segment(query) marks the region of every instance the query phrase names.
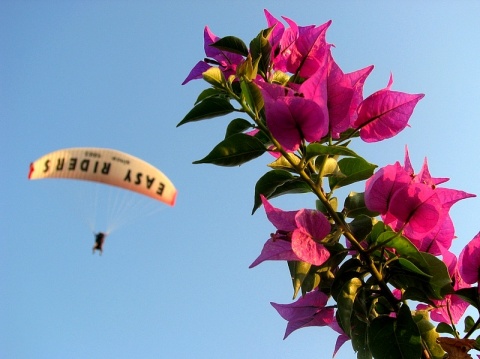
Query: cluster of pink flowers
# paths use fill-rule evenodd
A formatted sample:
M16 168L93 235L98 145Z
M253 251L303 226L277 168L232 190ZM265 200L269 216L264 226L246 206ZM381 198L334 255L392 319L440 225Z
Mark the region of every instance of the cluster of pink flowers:
M331 51L332 45L326 42L325 34L331 22L318 26L299 26L291 20L283 17L290 27L287 28L278 20L265 10L268 26L273 28L269 41L272 47L271 60L273 72L278 71L292 74L299 79L298 83L291 82L288 87L265 80L258 76L255 82L261 90L264 99L267 125L272 134L286 150L292 152L298 149L302 141L317 142L327 135L337 138L343 132L349 129L360 129L360 137L367 142L380 141L394 136L405 128L416 104L425 95L421 94L409 94L390 90L393 82L392 76L386 88L382 89L363 99L363 85L373 66L345 74L334 60ZM202 78L202 74L214 65L221 69L226 78L235 73L237 68L245 59L240 55L223 51L211 46L220 39L212 33L209 28L205 26L204 35L204 47L207 58L197 63L183 83Z
M412 241L419 250L436 255L442 254L444 250L449 249L454 238L454 228L453 223L449 215L449 211L453 204L462 199L476 196L462 191L439 187L439 185L447 181L447 178L435 178L431 177L426 159L420 172L415 174L406 149L404 167L397 163L382 168L366 182L365 199L366 204L369 209L380 213L385 224L390 225L396 232L403 231L404 235Z
M303 144L337 139L346 131L357 131L364 142L375 142L393 137L405 128L414 109L423 94L409 94L391 90L393 79L391 75L386 87L364 98L363 93L364 82L373 69L373 65L350 73L344 73L332 56L332 45L326 42L326 32L332 22L316 26L299 26L290 19L283 17L288 27L265 10L268 27L272 29L268 38L271 48L269 71L252 80L262 93L266 125L273 136L286 152L296 152ZM426 161L419 173L415 174L406 150L404 164L397 163L380 168L366 183L365 202L368 209L379 214L384 223L410 240L420 251L443 257L456 290L466 288L480 280L480 233L465 247L458 259L449 249L456 234L448 211L457 201L475 196L462 191L440 187L449 179L431 177ZM250 267L254 267L266 260L301 261L319 267L329 259L330 253L321 242L331 231L331 223L322 211L305 209L294 211L286 211L273 207L265 197L260 196L267 216L276 229L266 242L261 253ZM314 289L292 304L272 304L282 317L288 321L285 337L295 330L307 326L329 326L340 334L335 351L348 339L336 321L333 308L327 305L328 295ZM244 56L210 46L220 39L206 27L204 33L204 45L207 58L197 63L183 83L199 78L212 66L218 67L226 78L236 74L237 69L245 60ZM442 300L432 301L437 306L431 311L433 320L456 323L464 313L468 304L455 295L448 295ZM277 73L285 74L291 78L287 84L275 81Z

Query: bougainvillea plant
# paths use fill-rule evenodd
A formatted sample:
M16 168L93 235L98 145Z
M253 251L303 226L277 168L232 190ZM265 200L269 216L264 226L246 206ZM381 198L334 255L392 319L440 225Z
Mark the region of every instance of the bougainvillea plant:
M236 167L267 153L273 157L267 171L256 183L252 213L262 206L275 231L266 242L251 267L266 261L286 261L291 276L295 303L272 305L287 322L285 338L297 329L309 326L326 326L339 333L332 355L348 340L359 358L458 358L469 358L468 350L480 348L472 337L480 322L464 314L468 306L480 310L478 284L480 269L480 234L468 243L458 258L449 250L456 233L448 210L458 201L475 195L442 186L449 179L432 177L426 161L417 173L413 168L406 148L403 165L399 161L379 169L350 148L359 140L369 143L390 139L404 129L423 94L411 94L393 90L393 76L384 88L364 97L363 86L373 66L345 74L333 58L326 34L331 22L320 25L300 26L284 16L282 22L265 10L267 25L248 45L235 36L216 37L207 26L204 32L205 59L196 64L183 83L202 78L210 85L200 93L193 107L177 126L234 113L240 115L228 123L225 137L204 158L194 162ZM283 194L312 193L317 197L313 208L285 211L272 205L272 199ZM351 192L342 200L335 196L335 190L364 182L364 192ZM462 337L456 326L464 317L465 333Z

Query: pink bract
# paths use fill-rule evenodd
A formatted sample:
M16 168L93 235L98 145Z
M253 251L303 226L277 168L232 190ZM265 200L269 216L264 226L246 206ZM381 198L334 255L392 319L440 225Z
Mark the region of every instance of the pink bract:
M459 257L459 268L461 276L466 283L471 284L478 283L480 276L480 232L464 247Z
M303 327L316 326L326 326L333 322L334 318L334 312L333 308L325 308L326 304L328 300L328 296L317 290L307 293L295 302L290 304L279 304L271 302L271 304L284 319L288 321L287 327L285 332L284 339L288 337L292 332Z
M190 72L182 84L183 85L194 79L200 79L205 71L212 67L209 63L215 63L222 71L226 77L235 74L237 65L239 65L244 60L242 55L227 52L216 48L211 45L220 39L220 38L213 34L207 26L204 29L204 50L207 57L211 59L210 61L199 61Z
M295 260L302 261L316 265L322 264L328 259L330 255L327 249L319 242L325 238L330 232L330 224L324 214L315 210L284 211L271 205L265 197L260 196L268 218L273 225L277 228L277 232L266 242L259 257L249 266L251 268L266 260Z
M391 91L390 88L393 82L392 76L386 88L376 92L365 99L360 105L358 111L358 117L353 126L360 129L360 138L366 142L375 142L390 138L396 135L406 127L409 119L417 103L425 95L421 94L409 94L401 92Z

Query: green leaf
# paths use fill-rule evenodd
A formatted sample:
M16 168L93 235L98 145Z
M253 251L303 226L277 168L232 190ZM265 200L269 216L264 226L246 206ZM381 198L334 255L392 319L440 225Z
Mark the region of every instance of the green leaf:
M390 282L400 288L407 289L403 295L404 299L411 299L428 302L434 299L443 299L446 294L453 293L453 289L448 271L444 263L439 259L428 253L420 252L423 262L417 262L410 258L414 265L421 271L429 275L427 276L417 273L406 266L406 258L401 261L394 261L389 265L390 273Z
M372 244L373 243L377 243L377 240L380 235L388 230L389 231L390 231L386 225L381 221L378 221L373 227L373 228L370 234L367 238L368 243Z
M470 331L474 326L475 324L475 320L470 316L466 316L464 322L465 326L464 331L466 333Z
M207 156L200 160L193 162L194 164L209 163L221 166L237 166L247 162L261 155L266 151L264 146L257 138L241 133L237 133L225 139L216 146L214 148Z
M334 300L337 301L342 289L343 285L349 281L353 278L362 278L361 270L363 270L362 263L359 259L355 258L350 258L341 265L335 274L335 278L332 284L331 290L331 294Z
M410 308L405 304L403 304L400 309L397 315L396 327L395 329L396 341L402 352L403 358L412 358L421 357L422 350L422 346L420 334L419 330L412 316Z
M322 157L317 157L315 165L320 171L319 175L322 177L339 175L343 177L339 169L337 160L332 157L324 158L324 156L320 156ZM321 169L319 168L321 165Z
M242 80L252 81L253 80L257 77L258 69L258 61L253 61L251 55L249 54L245 60L239 65L238 66L236 71L237 77L238 78Z
M444 262L438 258L428 253L420 252L420 253L427 264L427 268L421 268L429 273L432 277L429 282L431 286L436 299L443 299L446 294L453 293L452 281L449 275L448 270Z
M349 226L355 238L359 241L361 241L365 239L371 232L373 228L373 220L371 217L364 215L358 215L354 220L349 223Z
M204 100L196 105L187 114L177 126L178 127L186 123L191 122L202 120L225 115L234 111L234 108L227 99L215 97L209 97Z
M452 326L446 323L442 322L441 322L437 325L436 330L436 332L439 333L445 333L450 334L455 336L456 335L455 331L452 327Z
M344 204L344 209L346 216L350 218L354 218L359 215L366 215L372 217L378 216L378 213L368 210L365 204L364 196L364 192L359 193L355 192L350 192L346 198Z
M197 98L195 102L195 105L201 102L207 98L214 97L218 97L225 96L225 92L217 88L213 88L211 87L202 91Z
M223 89L227 87L226 84L226 80L222 71L217 67L210 67L209 69L202 74L203 79L210 84L217 88L219 88Z
M369 163L362 158L344 158L337 162L340 169L342 175L333 176L329 177L329 181L330 189L332 190L357 182L367 179L372 176L374 170L377 166Z
M319 211L327 215L328 213L327 207L323 204L323 202L318 199L315 201L316 205L315 208ZM337 211L338 205L338 201L337 197L332 197L328 199L328 201L329 205L336 211ZM339 215L342 219L343 215L339 213Z
M419 267L424 268L428 265L421 254L415 246L406 237L402 236L395 232L391 231L386 231L379 235L376 244L380 245L395 249L397 254L401 256L415 260L415 261Z
M428 274L423 271L410 261L408 259L400 257L396 260L399 265L404 269L413 273L417 275L430 279L434 276L432 276Z
M226 132L225 138L227 138L233 135L238 133L242 133L247 130L253 128L252 124L248 121L244 119L239 118L235 118L237 119L232 120L227 127Z
M266 29L261 31L250 43L250 49L253 59L259 61L259 68L262 74L267 74L270 64L271 45L268 39L273 29L273 27Z
M280 169L290 171L295 171L291 164L290 163L283 155L279 157L274 161L267 165L274 169ZM300 158L296 156L296 155L292 153L288 153L287 155L290 156L290 160L295 164L298 165L300 162Z
M478 310L480 310L480 301L479 297L478 288L476 287L470 287L472 288L468 288L460 289L455 291L455 294L460 297Z
M355 316L352 316L351 321L352 328L351 329L351 333L352 347L357 354L357 359L372 359L372 354L368 346L368 324L362 321ZM339 322L337 314L337 322Z
M323 155L337 156L337 155L353 157L361 158L356 153L348 148L343 146L339 146L331 145L327 146L317 143L312 143L307 146L306 150L306 154L305 159L308 161L315 157Z
M283 86L286 86L289 81L291 76L281 71L277 70L276 70L273 75L272 82L273 83L279 84Z
M240 86L241 84L242 93L249 108L258 116L258 114L263 107L264 103L263 98L259 89L253 82L242 80Z
M368 341L370 350L375 358L404 359L420 359L422 354L422 344L419 330L412 317L409 307L404 303L398 313L397 318L392 318L388 316L381 316L376 318L372 321L368 330Z
M361 288L363 284L361 280L357 277L353 277L343 285L341 290L337 298L337 303L338 307L337 312L340 326L349 337L351 336L351 319L353 311L353 305L359 289Z
M288 263L292 279L292 282L294 290L293 299L295 299L298 293L301 288L304 281L306 279L312 265L309 263L301 261L289 261Z
M260 195L264 195L268 199L276 197L283 194L292 193L304 193L311 192L310 187L298 177L293 176L290 172L283 170L273 170L264 174L257 182L255 186L254 203L252 214L261 206L261 200Z
M433 359L443 359L445 353L441 346L436 341L439 335L434 326L430 321L429 315L428 311L424 310L420 310L415 312L413 318L419 330L422 339L424 343L427 347L429 352Z
M214 43L209 46L211 46L221 50L233 53L239 54L246 57L248 54L248 49L246 45L240 38L233 36L225 36Z

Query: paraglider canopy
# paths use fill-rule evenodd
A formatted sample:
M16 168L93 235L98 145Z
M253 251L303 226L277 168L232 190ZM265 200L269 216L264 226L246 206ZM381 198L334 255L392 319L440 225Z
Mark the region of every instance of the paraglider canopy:
M177 191L172 183L161 171L150 164L136 157L113 149L97 148L71 148L54 151L45 155L30 164L29 179L57 178L84 180L107 184L130 190L144 195L172 206L175 204Z

